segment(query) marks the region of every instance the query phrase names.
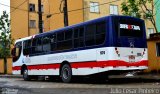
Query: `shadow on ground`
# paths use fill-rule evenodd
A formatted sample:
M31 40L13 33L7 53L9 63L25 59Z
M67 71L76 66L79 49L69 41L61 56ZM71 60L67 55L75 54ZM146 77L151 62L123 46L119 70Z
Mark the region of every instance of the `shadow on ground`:
M116 78L102 79L96 79L81 77L75 77L71 80L73 81L68 84L102 84L107 85L105 84L110 85L116 85L125 84L123 85L128 84L136 84L136 83L138 84L143 83L141 84L146 83L155 83L160 85L160 79L152 79L138 78ZM59 78L55 77L55 79L49 80L50 79L44 80L45 79L34 80L34 79L31 81L35 82L33 81L40 82L50 82L59 83L63 83Z

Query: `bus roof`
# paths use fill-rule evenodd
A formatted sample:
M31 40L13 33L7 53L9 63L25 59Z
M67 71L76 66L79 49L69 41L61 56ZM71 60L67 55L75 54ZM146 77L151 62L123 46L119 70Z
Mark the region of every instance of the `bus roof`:
M110 16L106 16L99 18L98 18L91 20L83 22L69 26L60 28L58 29L53 30L39 34L38 34L31 36L23 38L16 40L16 42L14 43L21 41L30 39L36 37L34 36L39 36L39 37L50 34L50 33L57 32L63 30L65 30L80 26L91 23L95 22L104 21L108 18L117 17L122 17L131 18L137 20L139 20L144 21L141 19L129 16L117 15L108 15Z

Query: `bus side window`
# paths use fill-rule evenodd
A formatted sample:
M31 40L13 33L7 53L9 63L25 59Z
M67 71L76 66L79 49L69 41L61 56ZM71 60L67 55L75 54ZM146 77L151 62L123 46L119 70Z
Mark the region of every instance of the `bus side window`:
M50 34L51 47L51 51L55 51L57 47L57 42L56 33L55 33L51 35Z
M74 29L74 48L78 48L79 46L79 34L78 36L79 29Z
M85 37L85 44L86 46L90 46L95 45L95 36L96 30L96 26L97 25L94 24L86 26Z
M58 32L57 35L57 41L63 41L64 39L64 31L60 32Z
M42 38L40 37L41 38L36 38L32 39L32 54L38 54L43 52L42 49Z
M83 28L79 28L79 47L84 47L84 28L82 27Z
M57 35L58 38L58 42L57 42L57 50L67 50L67 49L71 49L72 48L72 30L70 29L70 30L63 31L63 33L61 31L60 34ZM60 35L63 34L64 36ZM64 33L64 34L63 33Z
M84 47L84 28L82 27L80 28L75 28L74 31L74 48L83 47Z
M45 52L47 52L51 51L51 47L50 43L51 45L51 41L49 37L49 36L47 36L43 38L43 51Z
M31 45L31 54L35 54L36 53L35 49L37 44L37 39L35 37L33 40L32 38Z
M37 38L37 39L36 43L37 41L35 49L35 53L42 53L43 52L42 49L42 38Z
M31 40L27 40L23 42L23 54L25 55L29 55L31 52Z
M55 50L63 50L64 49L63 45L64 37L65 39L64 32L66 31L60 31L62 32L58 32L57 35L57 49Z
M98 45L104 43L104 42L106 38L105 39L106 35L106 29L105 22L100 22L102 23L97 23L96 37L96 45Z

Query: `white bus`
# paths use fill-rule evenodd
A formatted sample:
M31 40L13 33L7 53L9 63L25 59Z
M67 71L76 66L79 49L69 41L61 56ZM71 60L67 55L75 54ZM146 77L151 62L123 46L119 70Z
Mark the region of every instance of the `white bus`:
M82 23L52 31L16 40L14 49L12 50L13 60L13 74L22 74L24 79L25 80L29 80L33 77L42 76L59 76L63 82L70 82L73 76L83 76L103 74L102 77L106 77L109 75L106 73L114 73L116 74L129 72L134 71L140 71L144 70L148 68L147 45L146 39L145 26L144 21L140 19L127 16L107 16Z

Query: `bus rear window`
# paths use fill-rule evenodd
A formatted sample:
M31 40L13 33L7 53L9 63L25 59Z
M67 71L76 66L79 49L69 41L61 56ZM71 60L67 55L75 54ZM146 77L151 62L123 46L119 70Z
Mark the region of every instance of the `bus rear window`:
M120 36L133 37L142 37L143 36L143 32L141 27L138 25L124 24L120 23L119 26L119 36L122 37Z
M144 27L143 29L144 22L138 19L127 18L123 17L115 17L114 20L114 28L117 33L118 36L121 37L143 37Z

